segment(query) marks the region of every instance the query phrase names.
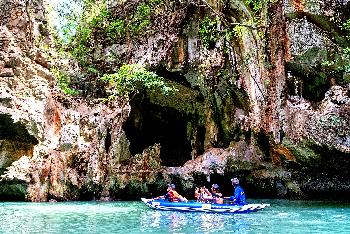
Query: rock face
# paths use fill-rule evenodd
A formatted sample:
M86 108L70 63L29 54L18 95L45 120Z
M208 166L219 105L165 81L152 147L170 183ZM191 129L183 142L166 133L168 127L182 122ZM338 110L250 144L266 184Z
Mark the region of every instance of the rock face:
M2 174L0 199L9 199L14 184L18 183L16 197L33 201L111 199L133 199L143 195L157 195L170 180L180 185L178 190L191 198L194 186L201 184L219 183L225 193L231 192L230 177L238 175L249 196L308 198L326 197L345 198L350 194L350 127L350 108L349 85L346 81L347 73L340 74L323 71L322 62L332 57L333 52L349 43L333 18L344 20L348 1L274 1L256 10L244 1L107 1L112 20L121 19L129 23L125 34L116 35L112 39L100 27L93 30L92 44L99 44L86 55L85 62L103 72L110 73L124 63L139 63L151 69L177 87L178 92L167 96L156 92L143 92L126 105L121 105L121 99L106 103L86 96L97 94L91 90L104 89L98 85L96 74L88 80L80 80L80 87L85 95L73 97L62 94L56 87L57 78L49 70L53 64L64 62L50 60L37 41L53 50L52 39L46 28L46 11L43 1L2 0L0 7L0 62L0 170ZM151 13L146 22L144 27L135 31L134 18L127 18L148 7ZM263 25L255 24L258 16ZM84 67L78 73L85 73ZM83 84L90 87L83 90Z
M157 155L151 149L145 152L146 157L140 156L128 161L130 154L128 148L129 144L123 133L122 124L126 119L130 110L129 105L119 109L117 102L108 104L88 102L80 98L70 99L61 94L54 88L55 78L48 69L49 62L45 60L45 54L34 43L35 38L46 36L42 34L36 35L37 29L44 21L45 12L41 1L2 1L1 4L0 53L1 58L0 79L1 92L0 97L0 165L2 174L6 170L2 178L0 199L11 199L11 194L13 181L25 182L28 186L24 189L20 187L18 193L25 193L27 199L33 201L47 201L51 199L61 200L98 199L111 196L110 189L118 189L123 186L121 177L128 177L128 180L139 179L133 172L143 170L143 176L148 175L145 183L153 178L153 170L156 175L159 170ZM124 168L132 161L134 169ZM50 43L50 36L42 41ZM146 155L153 155L153 159L148 159ZM147 160L146 165L142 164L143 160ZM25 199L20 194L17 198ZM126 162L124 166L119 162ZM151 166L147 164L153 162Z

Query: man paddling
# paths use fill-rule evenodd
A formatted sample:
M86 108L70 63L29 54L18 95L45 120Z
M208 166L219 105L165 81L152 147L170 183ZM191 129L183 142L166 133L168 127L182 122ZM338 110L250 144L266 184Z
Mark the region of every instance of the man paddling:
M245 205L246 203L245 194L243 188L239 185L239 181L237 177L231 179L231 182L234 187L234 192L233 196L231 196L230 195L229 200L234 202L234 204L239 205Z

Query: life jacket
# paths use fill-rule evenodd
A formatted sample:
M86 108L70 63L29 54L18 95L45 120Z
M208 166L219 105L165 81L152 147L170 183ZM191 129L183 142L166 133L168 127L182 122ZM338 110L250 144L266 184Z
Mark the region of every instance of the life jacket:
M179 195L176 191L172 190L173 191L169 191L165 196L166 200L170 201L171 202L178 202L179 200Z

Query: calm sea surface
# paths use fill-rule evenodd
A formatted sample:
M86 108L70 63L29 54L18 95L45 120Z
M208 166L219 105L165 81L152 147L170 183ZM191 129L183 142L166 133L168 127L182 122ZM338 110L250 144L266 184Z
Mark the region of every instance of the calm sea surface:
M271 207L255 213L230 215L224 214L188 213L165 211L155 211L148 208L141 202L73 202L51 203L0 203L0 234L26 233L110 233L224 233L350 233L350 204L337 203L333 202L315 201L257 200L249 200L250 203L270 203Z

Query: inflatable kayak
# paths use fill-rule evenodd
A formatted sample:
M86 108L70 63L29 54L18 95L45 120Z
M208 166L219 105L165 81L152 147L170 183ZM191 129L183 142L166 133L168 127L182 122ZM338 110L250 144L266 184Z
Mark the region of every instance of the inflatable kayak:
M193 201L185 202L171 202L164 200L158 200L142 198L141 199L145 204L145 205L153 209L161 210L174 211L198 212L226 213L246 213L255 212L271 205L268 204L252 204L242 205L220 204L202 203Z

